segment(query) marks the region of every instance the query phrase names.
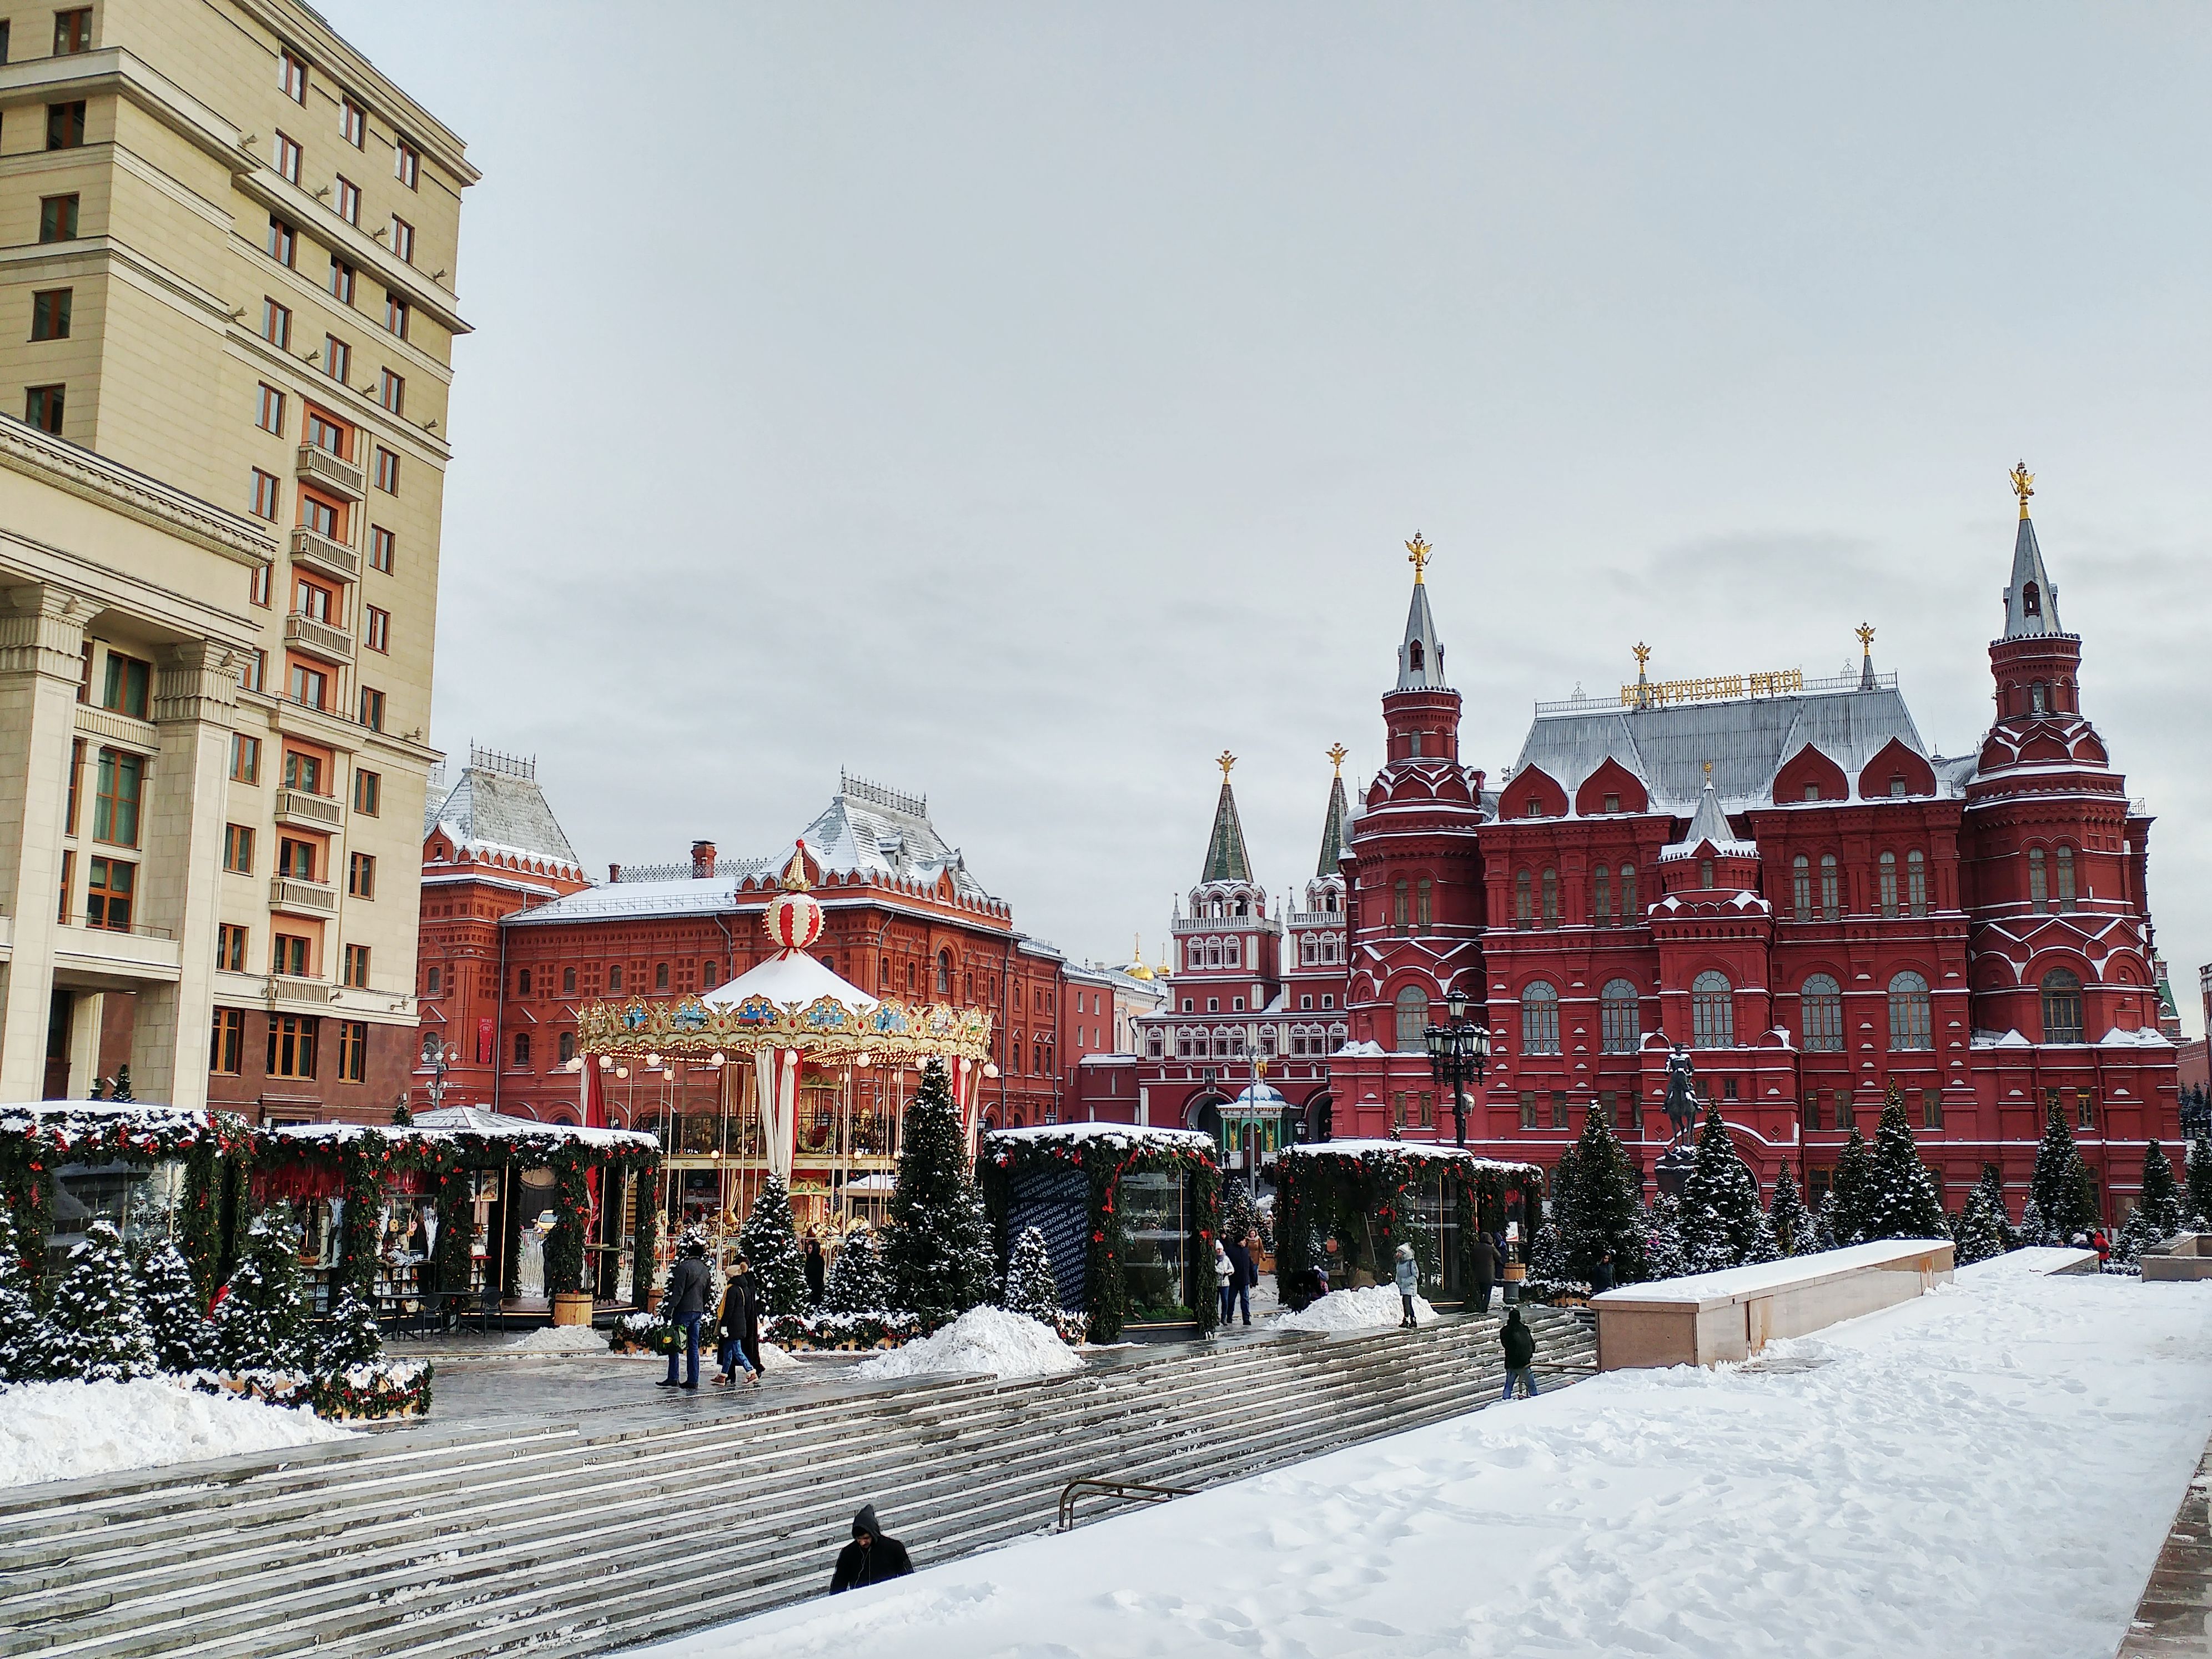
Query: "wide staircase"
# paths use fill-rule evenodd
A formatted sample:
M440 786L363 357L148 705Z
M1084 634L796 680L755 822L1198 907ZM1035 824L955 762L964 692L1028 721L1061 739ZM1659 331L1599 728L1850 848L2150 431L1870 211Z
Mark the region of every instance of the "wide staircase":
M530 1649L599 1652L738 1618L821 1592L856 1509L871 1502L922 1566L1052 1528L1063 1487L1081 1476L1196 1489L1469 1411L1497 1399L1502 1382L1496 1316L1447 1319L1419 1329L1107 1353L1071 1376L1018 1382L950 1382L769 1407L702 1411L694 1419L621 1431L530 1417L361 1437L343 1444L0 1495L0 1653L210 1659L306 1654L453 1659ZM1595 1352L1589 1327L1573 1314L1531 1310L1540 1385L1553 1389L1589 1374ZM1079 1522L1113 1512L1128 1501L1102 1494L1079 1498Z

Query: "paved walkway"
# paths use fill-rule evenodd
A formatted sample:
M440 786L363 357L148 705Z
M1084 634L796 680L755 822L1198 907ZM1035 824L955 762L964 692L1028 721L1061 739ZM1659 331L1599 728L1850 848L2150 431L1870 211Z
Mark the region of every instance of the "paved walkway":
M2212 1443L2208 1445L2185 1495L2118 1653L2118 1659L2181 1659L2185 1656L2212 1656Z

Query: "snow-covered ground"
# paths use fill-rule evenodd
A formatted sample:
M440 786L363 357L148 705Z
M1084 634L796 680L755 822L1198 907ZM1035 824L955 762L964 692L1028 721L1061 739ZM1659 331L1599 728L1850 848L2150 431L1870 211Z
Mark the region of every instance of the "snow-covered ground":
M1878 1655L1882 1659L2084 1659L2117 1645L2212 1424L2212 1285L2153 1285L2108 1277L1979 1275L1817 1335L1776 1344L1745 1367L1620 1373L1369 1444L1218 1490L647 1650L661 1659L896 1653L905 1659L995 1656L1452 1654L1700 1659Z
M1338 1332L1395 1327L1402 1322L1403 1304L1395 1286L1377 1285L1352 1290L1334 1291L1318 1298L1297 1313L1280 1315L1271 1322L1274 1329L1318 1332ZM1424 1325L1437 1318L1435 1310L1426 1299L1417 1295L1414 1299L1416 1323Z
M1061 1374L1080 1369L1082 1362L1056 1334L1039 1322L986 1304L970 1310L930 1335L865 1360L853 1370L854 1377L868 1381L928 1376L989 1374L1007 1380Z
M0 1486L77 1478L117 1471L346 1438L349 1431L318 1418L309 1411L191 1391L170 1381L153 1379L127 1382L32 1382L0 1388Z

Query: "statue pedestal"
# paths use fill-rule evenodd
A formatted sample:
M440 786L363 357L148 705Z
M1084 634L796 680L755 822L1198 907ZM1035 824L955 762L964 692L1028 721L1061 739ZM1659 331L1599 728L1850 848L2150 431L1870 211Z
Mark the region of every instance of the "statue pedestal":
M1696 1162L1695 1146L1677 1144L1671 1146L1656 1159L1654 1170L1655 1182L1659 1193L1670 1197L1679 1197L1685 1183Z

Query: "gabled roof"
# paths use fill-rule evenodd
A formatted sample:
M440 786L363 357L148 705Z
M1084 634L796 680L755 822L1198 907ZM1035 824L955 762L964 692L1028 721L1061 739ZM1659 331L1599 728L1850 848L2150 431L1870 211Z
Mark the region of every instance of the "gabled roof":
M555 863L581 874L579 859L548 805L535 778L492 766L472 764L462 769L458 780L441 799L434 795L426 799L424 837L442 830L459 853L506 853Z
M1249 859L1231 787L1224 774L1200 881L1201 884L1217 882L1249 882L1253 880Z
M926 798L908 796L841 773L840 789L827 808L801 834L809 851L826 871L863 872L930 884L948 870L961 896L980 899L991 896L967 871L962 853L945 843L928 816Z

